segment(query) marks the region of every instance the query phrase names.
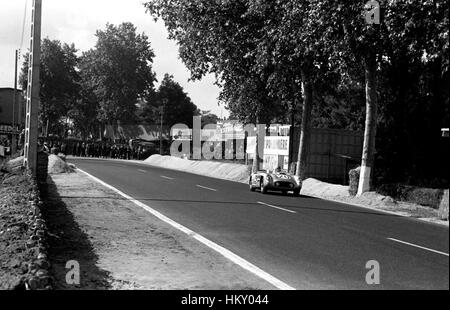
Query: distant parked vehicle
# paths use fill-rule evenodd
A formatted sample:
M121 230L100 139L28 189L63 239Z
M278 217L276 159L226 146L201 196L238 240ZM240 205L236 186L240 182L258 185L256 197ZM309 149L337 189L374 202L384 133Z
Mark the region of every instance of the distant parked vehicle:
M133 148L140 148L142 153L140 155L141 159L145 159L155 154L159 154L159 151L156 143L140 139L134 139L130 141Z
M302 181L298 179L298 177L292 175L285 172L259 171L251 174L249 181L249 186L251 191L258 189L265 195L268 191L273 191L280 192L286 195L291 191L295 197L299 196L302 186Z

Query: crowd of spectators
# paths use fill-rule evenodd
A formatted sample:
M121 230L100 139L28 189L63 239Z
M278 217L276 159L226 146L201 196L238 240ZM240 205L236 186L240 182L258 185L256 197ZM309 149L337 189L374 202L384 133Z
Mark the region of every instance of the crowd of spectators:
M5 138L0 137L0 156L1 158L5 158L7 156L11 155L11 144L9 140Z
M9 140L6 138L0 137L0 145L4 147L10 147L10 143L11 144Z
M70 142L64 141L45 141L44 139L43 144L44 151L54 154L58 154L61 153L67 156L99 158L121 159L128 160L145 160L149 155L149 151L148 147L141 145L131 145L123 142L119 143L105 142L71 141Z

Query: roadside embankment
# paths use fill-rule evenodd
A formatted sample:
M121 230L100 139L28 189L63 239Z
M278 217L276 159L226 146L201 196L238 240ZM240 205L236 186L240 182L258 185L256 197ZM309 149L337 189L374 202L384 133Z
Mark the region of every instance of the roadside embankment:
M302 194L305 195L344 203L357 205L368 208L390 212L403 216L412 217L441 224L448 226L448 189L440 200L440 207L436 208L425 206L407 201L398 201L388 195L384 195L374 192L368 192L356 197L350 195L348 186L333 184L320 181L315 179L310 178L303 181ZM244 183L248 183L250 171L250 167L245 165L225 163L209 161L194 161L168 156L153 155L145 161L146 164L171 169L222 179Z
M50 174L54 174L69 173L73 172L73 168L65 162L65 157L63 156L52 155L54 154L48 156L48 173Z
M332 184L313 179L308 179L303 182L302 194L304 195L356 205L367 208L395 213L402 216L415 218L448 226L448 210L446 217L441 215L442 211L429 207L404 201L398 201L389 196L382 195L376 192L367 192L359 196L351 196L347 186Z
M159 167L178 170L201 175L211 177L244 183L248 183L250 169L246 165L238 164L209 161L195 161L183 159L177 157L154 155L145 160L145 163Z
M51 173L64 173L73 171L60 157L53 155L49 156L41 151L38 155L38 170L36 178L27 173L23 167L23 157L18 157L4 163L0 169L0 290L28 290L51 289L53 285L53 280L50 273L50 262L48 256L48 231L47 224L43 216L46 208L41 199L46 194L47 188L46 183L47 171Z
M48 272L49 266L46 237L47 228L41 214L43 205L37 185L33 178L24 171L19 169L14 169L14 172L5 168L0 171L0 290L20 290L51 289L51 279ZM7 166L12 167L14 163Z

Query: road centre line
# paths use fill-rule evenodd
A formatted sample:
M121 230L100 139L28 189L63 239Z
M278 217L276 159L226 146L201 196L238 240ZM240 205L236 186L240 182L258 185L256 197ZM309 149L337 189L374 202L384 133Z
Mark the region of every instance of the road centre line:
M450 255L447 253L435 250L425 247L414 244L400 240L392 238L387 238L387 239L395 242L400 243L414 247L422 249L428 251L433 252L438 254L443 255L448 257Z
M143 173L147 173L147 171L146 170L138 169L138 171Z
M281 290L295 290L295 288L285 283L239 256L227 249L213 242L199 234L176 222L145 204L129 196L112 186L106 183L84 171L78 168L76 169L93 180L123 197L163 221L212 249L239 266L262 279Z
M294 211L283 208L272 205L262 202L257 202L258 204L273 208L277 209L291 213L295 213L294 214L298 212Z
M174 178L169 177L161 175L160 177L168 180L174 180Z
M218 190L214 189L207 187L199 185L196 185L197 187L211 191L218 192L216 191Z

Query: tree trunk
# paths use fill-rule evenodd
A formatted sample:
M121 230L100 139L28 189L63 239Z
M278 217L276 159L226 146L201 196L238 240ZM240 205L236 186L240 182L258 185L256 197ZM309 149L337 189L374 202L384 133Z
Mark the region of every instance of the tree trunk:
M252 172L255 173L259 171L259 130L259 125L258 127L259 121L259 115L257 115L256 118L256 136L255 149L255 153L252 165ZM258 111L257 114L259 113Z
M311 82L306 74L302 74L302 81L303 105L302 118L300 139L298 155L298 159L296 173L300 180L304 180L306 171L310 140L311 128L311 117L313 104L312 100L312 96L313 88Z
M378 110L377 95L377 84L376 71L377 69L376 54L371 54L366 57L365 62L366 96L366 119L363 150L359 184L358 191L358 196L364 193L371 190L371 179L373 175L373 169L375 154L375 143L377 124L377 114Z
M288 172L293 174L297 171L293 171L293 165L292 165L294 161L293 156L293 145L295 129L295 113L296 107L295 103L293 103L291 109L290 118L290 122L291 126L289 132L289 137L290 141L289 146L288 161L289 163L288 168Z

